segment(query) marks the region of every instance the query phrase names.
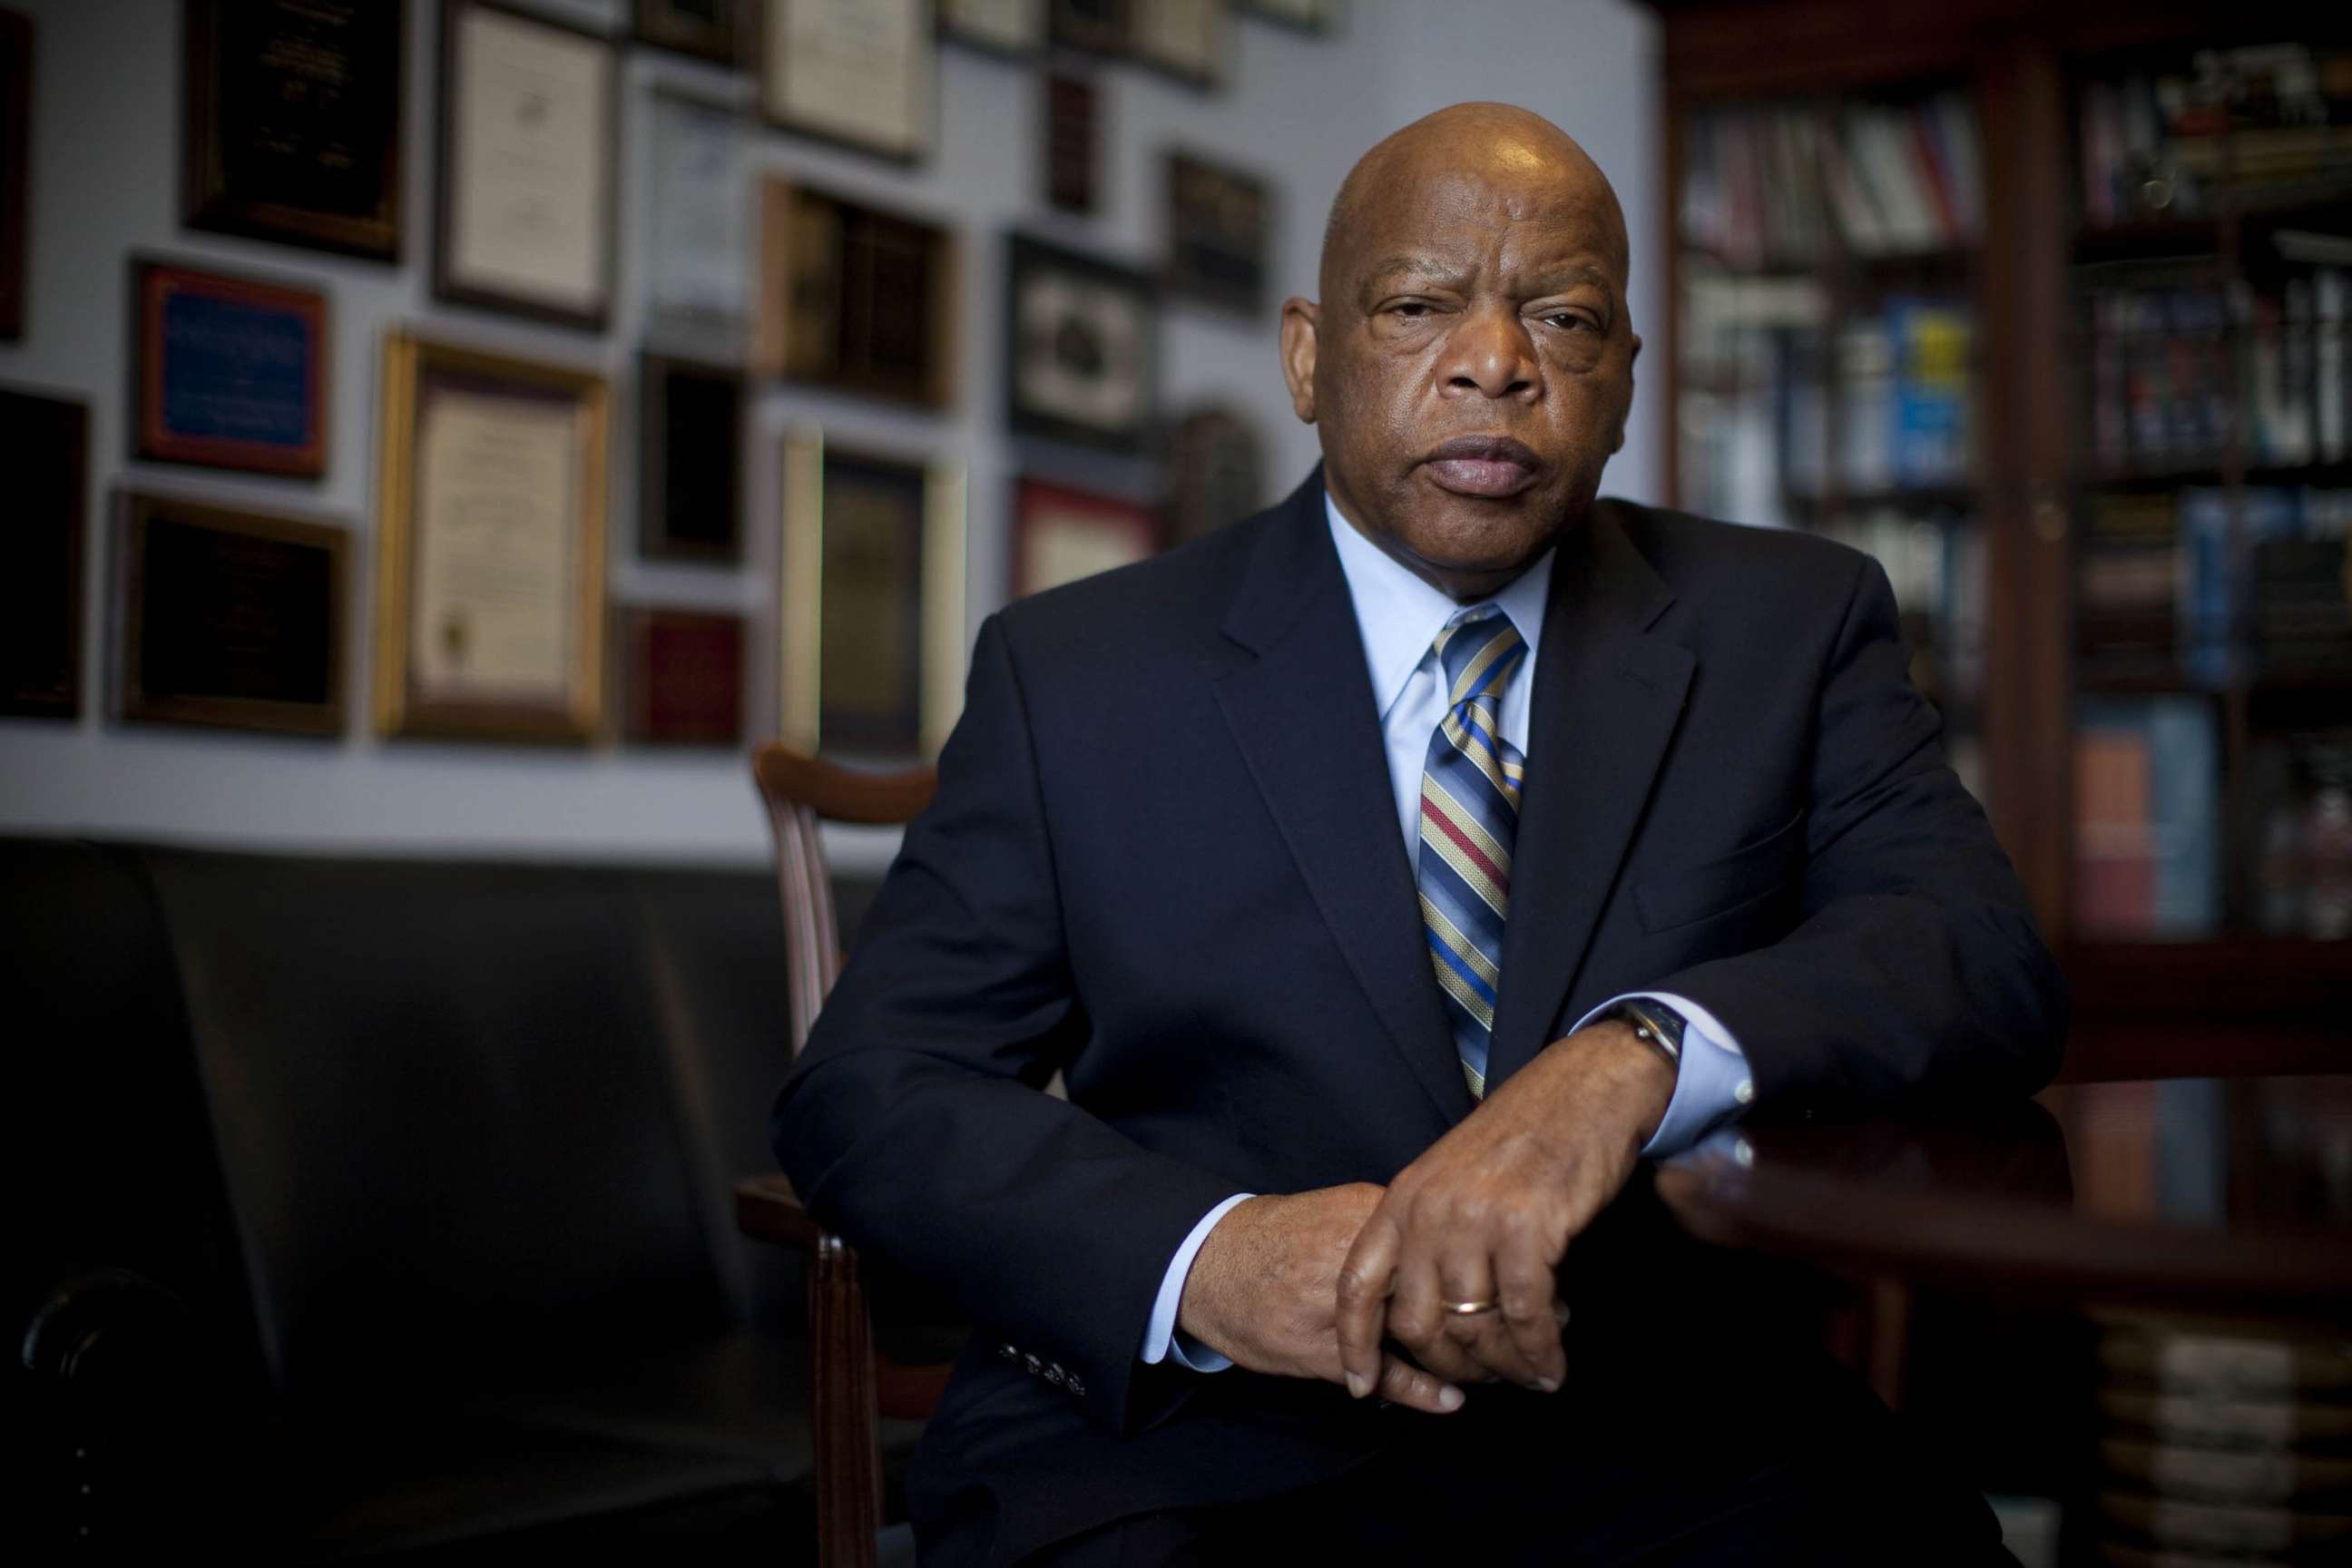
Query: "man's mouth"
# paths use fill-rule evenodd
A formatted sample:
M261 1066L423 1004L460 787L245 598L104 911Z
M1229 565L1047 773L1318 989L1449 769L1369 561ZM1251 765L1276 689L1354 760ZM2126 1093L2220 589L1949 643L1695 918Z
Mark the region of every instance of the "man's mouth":
M1467 496L1494 499L1511 496L1535 483L1540 464L1533 451L1522 443L1503 435L1453 437L1431 450L1421 461L1434 483L1448 491Z

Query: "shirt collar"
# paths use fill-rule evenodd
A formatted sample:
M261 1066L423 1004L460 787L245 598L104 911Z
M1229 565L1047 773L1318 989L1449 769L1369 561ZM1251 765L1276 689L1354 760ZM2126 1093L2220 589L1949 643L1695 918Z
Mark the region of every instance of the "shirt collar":
M1444 626L1465 608L1405 567L1357 531L1339 512L1327 490L1325 497L1327 519L1353 602L1379 711L1384 721ZM1555 551L1549 548L1518 577L1490 598L1511 620L1528 647L1522 675L1532 672L1539 641Z

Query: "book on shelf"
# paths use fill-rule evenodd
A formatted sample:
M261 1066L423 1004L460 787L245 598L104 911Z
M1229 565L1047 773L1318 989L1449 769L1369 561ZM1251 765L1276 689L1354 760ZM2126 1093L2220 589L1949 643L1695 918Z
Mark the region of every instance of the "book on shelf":
M2165 696L2133 700L2100 699L2081 705L2074 744L2075 828L2074 928L2084 935L2121 940L2173 939L2208 935L2218 924L2220 907L2219 750L2213 705L2202 697Z
M2085 656L2123 664L2171 665L2176 647L2176 624L2185 563L2173 498L2170 494L2108 493L2090 497L2084 532L2076 556L2076 646Z
M2080 89L2078 138L2082 208L2085 226L2095 230L2149 223L2214 217L2227 198L2242 205L2279 205L2340 195L2352 181L2352 48L2284 43L2199 51L2177 71L2126 74L2084 81Z

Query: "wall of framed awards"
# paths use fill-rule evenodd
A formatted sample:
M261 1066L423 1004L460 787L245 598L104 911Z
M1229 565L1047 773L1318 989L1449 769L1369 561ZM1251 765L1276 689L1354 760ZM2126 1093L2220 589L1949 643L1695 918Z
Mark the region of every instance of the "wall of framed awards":
M1181 544L1281 496L1316 460L1315 433L1293 420L1274 352L1281 299L1312 289L1325 202L1355 155L1397 124L1462 98L1506 97L1553 114L1612 171L1637 236L1649 231L1652 22L1624 0L1507 0L1437 18L1371 0L0 0L0 443L10 469L0 702L0 827L280 845L757 863L767 848L742 751L773 735L877 762L929 754L952 722L971 634L1007 598ZM1630 494L1653 494L1650 430L1639 419L1612 479ZM849 865L887 857L890 838L864 833L837 847Z

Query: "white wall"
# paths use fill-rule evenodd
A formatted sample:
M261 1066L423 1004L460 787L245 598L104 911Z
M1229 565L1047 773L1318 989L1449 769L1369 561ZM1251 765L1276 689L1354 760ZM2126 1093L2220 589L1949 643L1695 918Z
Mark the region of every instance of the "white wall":
M1463 99L1506 99L1544 112L1582 141L1615 181L1636 243L1633 306L1656 336L1658 181L1653 20L1624 0L1488 0L1435 7L1403 0L1356 0L1347 30L1319 40L1244 19L1229 88L1208 98L1144 71L1106 65L1097 71L1106 132L1103 212L1086 220L1047 214L1039 191L1041 115L1035 69L951 47L943 51L940 153L911 172L763 131L755 161L948 221L963 237L961 402L948 416L924 416L795 387L763 392L751 452L749 560L740 573L655 565L634 560L635 403L647 89L656 80L726 89L725 75L653 50L625 52L621 265L614 330L599 338L436 303L428 289L437 5L412 0L404 262L396 268L183 230L176 225L181 62L178 0L16 0L36 21L27 336L0 349L0 382L79 395L92 418L83 718L73 723L0 719L0 831L75 832L291 847L759 863L766 855L764 826L740 756L609 746L571 752L376 739L368 730L372 547L352 555L349 732L331 742L113 723L103 717L108 545L113 489L127 483L314 514L371 534L379 342L389 322L426 323L440 336L603 368L615 388L612 598L732 609L753 616L753 712L773 712L768 584L775 548L775 437L812 419L857 444L962 461L971 475L969 625L1003 601L1006 579L1004 506L1024 455L1003 433L998 395L1003 233L1017 226L1145 265L1160 251L1160 153L1179 144L1264 174L1276 187L1275 292L1311 291L1324 207L1349 163L1381 135L1423 112ZM332 313L331 469L318 484L143 465L125 459L125 258L135 250L302 281L327 290ZM1292 486L1317 457L1314 433L1292 420L1274 355L1275 314L1251 322L1176 303L1162 321L1162 399L1175 412L1213 396L1251 412L1265 436L1273 495ZM1609 488L1643 499L1660 493L1662 407L1641 401ZM1130 489L1149 479L1130 464L1031 453L1073 480ZM540 0L539 9L618 31L626 0ZM835 845L844 863L878 863L892 840L868 832Z

